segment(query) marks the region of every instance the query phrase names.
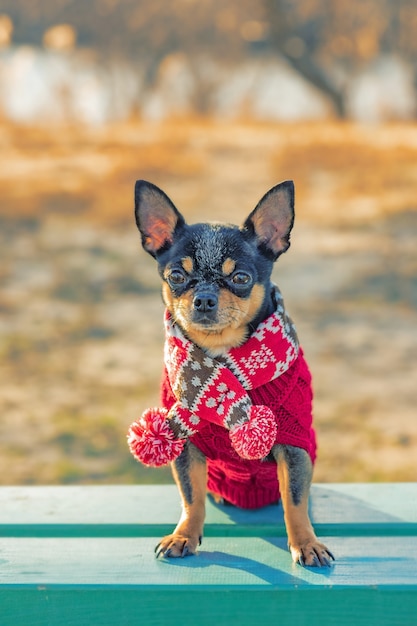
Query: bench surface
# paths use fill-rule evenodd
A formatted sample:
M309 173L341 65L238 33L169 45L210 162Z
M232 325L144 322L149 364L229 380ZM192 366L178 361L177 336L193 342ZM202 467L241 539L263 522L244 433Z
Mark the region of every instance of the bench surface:
M313 484L310 505L311 517L317 533L332 550L337 560L332 568L303 568L293 564L287 550L282 506L271 506L255 511L245 511L229 506L220 506L208 499L204 541L197 556L181 559L155 559L153 549L160 537L172 531L180 514L179 497L175 486L0 487L0 626L82 625L86 624L121 625L142 624L146 626L232 624L251 626L272 619L293 625L316 624L343 625L348 624L417 625L417 483L390 484Z

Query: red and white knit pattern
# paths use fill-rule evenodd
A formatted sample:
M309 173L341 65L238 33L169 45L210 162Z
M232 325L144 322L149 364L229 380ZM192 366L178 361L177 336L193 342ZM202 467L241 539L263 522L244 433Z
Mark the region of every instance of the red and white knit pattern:
M260 386L275 379L286 371L298 356L299 347L296 333L292 322L285 312L282 297L277 287L273 287L277 306L276 311L264 321L242 346L231 349L225 357L212 358L185 337L167 310L165 317L166 340L165 345L165 364L172 389L178 401L176 405L171 409L170 416L175 424L174 428L180 437L188 437L196 432L201 419L205 419L229 429L248 420L252 403L246 391Z
M237 348L232 348L225 358L225 363L246 390L253 389L273 380L287 371L298 355L299 345L295 328L293 323L286 313L282 296L279 290L275 285L274 295L277 306L275 312L260 324L245 344Z
M253 405L247 391L263 385L282 375L298 357L299 347L295 329L285 312L281 295L278 288L274 287L274 296L277 304L275 312L264 321L242 346L233 349L224 357L212 358L187 339L167 311L165 317L166 340L165 345L165 365L171 387L176 400L168 413L155 409L145 412L141 419L130 427L128 440L130 448L136 458L148 465L160 465L164 463L164 447L166 442L166 462L170 461L181 452L181 446L173 445L176 439L184 439L196 434L207 421L225 428L229 431L231 442L235 450L244 459L260 459L268 454L276 438L277 427L273 413L266 405ZM169 425L172 434L165 428ZM152 426L152 419L158 426Z

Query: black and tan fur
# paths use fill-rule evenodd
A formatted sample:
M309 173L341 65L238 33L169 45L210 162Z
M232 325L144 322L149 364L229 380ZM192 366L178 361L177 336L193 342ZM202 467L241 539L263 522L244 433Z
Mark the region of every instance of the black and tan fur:
M244 342L257 325L274 311L270 283L273 264L290 245L290 234L294 220L294 187L291 181L284 182L271 189L261 200L241 228L231 225L206 223L187 225L184 219L163 191L146 181L137 181L135 188L135 214L144 249L156 259L162 282L162 294L166 306L187 337L212 356L217 356ZM312 474L312 465L309 455L303 449L290 446L276 445L271 452L276 461L289 547L294 561L307 566L328 566L333 558L332 553L316 537L308 515L308 500ZM180 521L172 534L162 538L156 549L157 556L179 557L194 553L201 542L204 527L207 474L205 456L189 441L182 454L173 464L173 474L181 494L183 510Z

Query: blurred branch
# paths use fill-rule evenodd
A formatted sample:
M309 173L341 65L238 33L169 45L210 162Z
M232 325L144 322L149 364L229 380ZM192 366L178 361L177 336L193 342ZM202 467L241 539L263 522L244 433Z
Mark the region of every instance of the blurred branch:
M102 59L123 57L139 70L147 87L157 82L161 66L166 58L179 54L185 55L199 82L206 82L199 106L207 106L211 78L202 77L197 63L202 57L231 66L254 54L258 55L277 51L302 76L330 99L338 116L345 117L346 101L344 86L355 73L383 55L394 55L417 69L417 6L415 0L295 0L231 0L226 3L222 0L151 0L32 0L2 0L1 11L13 24L13 44L42 46L45 33L54 27L67 24L72 27L78 47L90 49Z
M416 66L417 56L417 7L414 0L302 0L295 2L288 0L264 0L271 31L271 41L275 47L299 73L331 99L338 114L343 117L346 112L346 106L342 80L334 78L338 73L347 77L385 54L398 56Z

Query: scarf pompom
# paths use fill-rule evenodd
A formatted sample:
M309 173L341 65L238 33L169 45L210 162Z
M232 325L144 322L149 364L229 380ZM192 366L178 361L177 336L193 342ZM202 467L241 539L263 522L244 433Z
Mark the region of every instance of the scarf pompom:
M251 405L249 412L249 419L231 427L229 435L233 447L240 457L249 460L261 459L268 455L275 442L277 434L277 428L274 415L268 407L263 405Z
M132 423L129 429L128 436L128 444L131 452L135 458L146 466L155 467L159 467L165 465L174 460L180 455L184 447L185 439L177 439L173 431L167 418L169 412L164 408L150 408L145 411L139 420Z

